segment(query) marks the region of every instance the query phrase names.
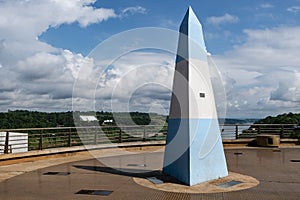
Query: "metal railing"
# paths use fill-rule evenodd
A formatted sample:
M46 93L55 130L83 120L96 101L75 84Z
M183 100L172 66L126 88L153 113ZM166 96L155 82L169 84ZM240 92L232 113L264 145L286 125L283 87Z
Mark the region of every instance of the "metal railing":
M142 141L165 140L167 132L167 127L153 126L145 125L147 126L124 126L120 127L116 126L86 127L68 127L46 128L13 129L0 130L0 153L12 153L25 151L38 150L61 147L67 147L91 144L95 145L109 143L116 143ZM279 137L300 138L300 127L294 124L225 124L220 126L221 134L223 139L255 138L257 134L276 134L281 136Z
M159 126L124 126L120 127L116 126L103 126L99 127L95 126L90 127L68 127L46 128L11 129L1 130L0 131L0 153L11 153L24 151L38 150L61 147L67 147L85 145L93 145L109 143L119 143L126 142L143 141L164 140L167 132L167 128Z

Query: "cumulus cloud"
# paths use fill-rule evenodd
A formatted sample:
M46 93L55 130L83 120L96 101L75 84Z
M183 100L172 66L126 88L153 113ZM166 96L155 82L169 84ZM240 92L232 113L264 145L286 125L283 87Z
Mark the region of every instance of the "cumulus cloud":
M239 116L243 115L248 116L252 114L258 117L285 112L299 112L300 101L300 89L299 74L300 60L298 53L300 50L300 27L278 27L273 29L251 30L244 30L247 37L246 42L240 45L237 45L230 51L221 56L216 57L216 61L222 72L225 77L226 86L228 95L228 109L230 113L235 116ZM250 111L254 113L247 113Z
M77 1L63 0L52 0L30 1L25 1L19 0L17 1L8 1L0 2L1 5L0 10L0 28L5 27L9 29L13 29L18 28L21 30L31 30L24 32L21 34L17 33L13 34L13 37L23 37L34 36L38 35L47 30L49 26L52 27L58 26L65 23L69 24L77 22L82 26L86 26L93 23L97 23L112 17L117 17L113 9L98 8L94 8L91 4L95 2L95 0L81 0Z
M60 49L38 40L39 36L52 27L57 28L63 24L71 24L76 23L83 28L92 24L99 23L112 18L116 18L128 16L137 13L146 14L146 9L140 6L124 8L120 13L116 13L115 10L107 8L98 8L94 6L95 0L42 0L38 1L28 0L18 0L14 1L0 1L0 107L0 111L5 111L8 109L27 109L48 111L65 110L72 110L72 99L73 85L77 78L79 73L85 73L87 76L91 74L95 76L99 75L93 59L72 52L66 49ZM88 99L93 93L95 88L82 87L80 92ZM118 74L111 72L116 78ZM84 98L79 101L87 102ZM86 71L79 71L82 67ZM108 80L107 82L113 84L112 81Z
M149 112L155 112L163 114L168 114L169 105L171 96L171 92L174 64L174 56L168 53L156 52L151 52L143 50L139 50L123 55L109 64L104 60L97 62L97 68L93 68L93 66L88 67L79 72L79 78L77 79L77 83L74 89L75 92L73 97L74 103L73 105L75 110L102 110L120 112L136 111Z
M55 110L70 110L73 84L78 74L79 68L88 65L93 65L93 60L80 54L76 54L68 50L59 49L37 39L39 35L46 31L51 27L58 27L63 24L77 23L82 27L95 23L99 23L110 18L116 18L117 15L113 9L101 8L96 8L92 5L96 0L80 0L76 1L66 0L43 0L39 1L23 0L18 0L14 1L0 1L0 72L0 110L5 111L8 109L28 109L52 111Z
M217 26L221 24L230 23L237 23L239 20L240 19L236 16L235 16L227 13L222 16L215 16L209 17L207 18L207 22L213 25Z
M57 109L60 110L71 110L71 103L73 84L78 72L78 67L83 67L88 64L93 65L93 60L89 58L86 58L79 54L74 54L67 50L61 50L61 53L54 54L46 52L39 52L31 56L17 62L13 69L5 68L0 73L5 72L5 74L8 78L1 76L0 84L1 88L0 93L8 98L9 97L12 102L6 101L6 104L3 103L2 110L9 108L22 109L30 109L52 111Z
M244 32L247 37L247 41L243 44L234 46L233 51L227 52L224 57L237 57L231 63L231 68L237 68L246 69L249 71L255 71L259 72L269 70L267 71L279 69L277 67L289 67L287 66L295 67L299 66L300 59L298 55L298 51L296 51L300 49L300 42L299 37L300 31L300 27L276 27L278 28L259 30L245 30Z
M155 110L160 113L164 113L169 107L169 103L171 95L172 81L174 66L174 56L167 53L138 51L139 52L132 52L121 57L109 66L108 69L103 71L102 75L99 79L96 90L90 92L95 95L99 111L100 110L111 110L112 108L116 111L142 111L147 112Z
M57 49L48 44L38 41L36 38L51 27L57 27L65 23L69 24L77 22L82 26L86 26L92 23L100 22L109 18L116 17L116 15L112 9L95 8L90 5L96 1L92 0L87 0L75 1L65 0L59 1L55 0L25 1L20 0L16 1L0 1L0 29L1 33L0 40L0 58L3 65L8 64L12 64L17 59L22 59L39 51L53 52L57 51Z
M286 78L282 77L283 74L281 73L281 75L278 79L278 85L276 89L271 92L270 100L289 102L296 102L294 103L300 102L300 72L298 71L286 71L284 74L286 76L290 78Z

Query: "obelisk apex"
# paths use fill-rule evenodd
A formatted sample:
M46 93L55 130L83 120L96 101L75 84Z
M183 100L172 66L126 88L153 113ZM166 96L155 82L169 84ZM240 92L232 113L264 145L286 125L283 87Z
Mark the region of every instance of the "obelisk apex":
M191 7L189 7L180 26L180 30L173 85L173 91L171 101L168 125L168 130L164 160L163 172L174 177L188 185L193 185L210 180L227 176L228 174L219 126L214 97L207 60L207 54L201 24L197 18Z

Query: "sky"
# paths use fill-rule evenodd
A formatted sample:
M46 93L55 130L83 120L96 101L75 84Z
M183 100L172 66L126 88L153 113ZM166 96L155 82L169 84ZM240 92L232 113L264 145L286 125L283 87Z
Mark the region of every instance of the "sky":
M107 44L107 52L117 53L122 47L117 44L127 41L138 47L138 38L134 42L134 38L119 40L130 31L138 35L142 34L146 27L154 27L159 30L177 31L187 9L190 4L202 24L206 46L219 70L226 93L226 118L258 118L290 112L300 112L300 0L242 0L188 0L183 1L166 0L162 1L134 0L0 0L0 111L23 109L49 112L79 109L87 110L91 109L121 111L125 108L134 111L168 113L175 59L174 53L161 50L128 48L133 51L120 55L109 64L100 61L95 58L97 49L102 48ZM176 50L177 41L158 37L159 42L170 42L170 46ZM81 81L81 77L94 77L90 84ZM146 38L153 38L152 32L145 33Z

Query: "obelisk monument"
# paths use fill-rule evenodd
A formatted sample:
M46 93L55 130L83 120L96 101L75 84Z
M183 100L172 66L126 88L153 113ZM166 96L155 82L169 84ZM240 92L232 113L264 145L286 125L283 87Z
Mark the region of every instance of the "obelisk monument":
M177 53L170 110L168 122L168 130L164 160L163 173L167 174L176 178L186 184L191 186L199 183L227 176L228 174L226 162L219 126L214 97L207 59L207 53L203 36L202 27L191 7L189 7L180 26L180 30Z

